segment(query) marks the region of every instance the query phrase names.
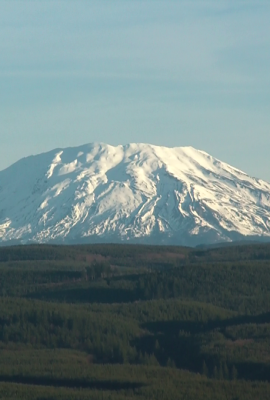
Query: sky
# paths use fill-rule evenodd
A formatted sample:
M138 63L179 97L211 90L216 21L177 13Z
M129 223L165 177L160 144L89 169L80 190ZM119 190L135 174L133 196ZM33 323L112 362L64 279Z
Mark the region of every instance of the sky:
M215 1L147 0L38 0L0 0L0 171L23 157L61 147L77 146L92 142L103 142L115 145L133 142L143 142L172 147L191 146L205 151L253 176L270 181L270 1L226 0Z

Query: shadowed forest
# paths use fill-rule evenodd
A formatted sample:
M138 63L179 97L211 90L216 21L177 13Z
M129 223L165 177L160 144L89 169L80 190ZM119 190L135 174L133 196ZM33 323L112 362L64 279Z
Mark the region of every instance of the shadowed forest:
M239 400L270 399L270 244L256 244L197 249L171 246L99 245L69 246L36 245L0 247L0 398L30 400L138 399L143 400Z

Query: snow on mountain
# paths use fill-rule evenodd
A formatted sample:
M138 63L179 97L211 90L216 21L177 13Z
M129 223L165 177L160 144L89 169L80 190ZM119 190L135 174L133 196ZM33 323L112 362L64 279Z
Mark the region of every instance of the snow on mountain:
M98 241L111 242L127 241L145 243L195 244L235 240L253 237L270 238L270 184L261 180L250 177L243 172L228 165L203 152L190 147L167 148L146 144L131 144L116 147L105 144L94 143L74 148L59 149L22 159L8 168L0 172L0 243L14 242L52 242L77 243Z

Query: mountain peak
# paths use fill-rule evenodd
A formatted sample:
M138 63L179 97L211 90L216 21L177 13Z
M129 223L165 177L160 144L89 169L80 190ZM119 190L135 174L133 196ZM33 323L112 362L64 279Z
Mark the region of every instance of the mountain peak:
M254 179L243 172L193 147L177 147L171 148L140 143L113 146L103 143L92 143L80 146L54 150L22 159L0 173L0 242L5 243L9 241L65 242L102 241L108 242L127 241L147 243L197 244L257 237L270 237L270 184L261 180Z

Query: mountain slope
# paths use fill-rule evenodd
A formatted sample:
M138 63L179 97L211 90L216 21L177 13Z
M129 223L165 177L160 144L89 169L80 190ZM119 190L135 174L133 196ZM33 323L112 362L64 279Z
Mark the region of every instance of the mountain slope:
M0 239L2 243L15 240L23 242L33 241L44 242L54 241L67 243L88 241L120 241L125 240L155 243L194 244L221 241L239 240L246 237L270 237L270 183L250 177L246 174L212 157L206 153L190 147L169 148L143 144L132 144L114 147L106 144L90 144L74 148L58 149L35 156L25 158L0 172Z

